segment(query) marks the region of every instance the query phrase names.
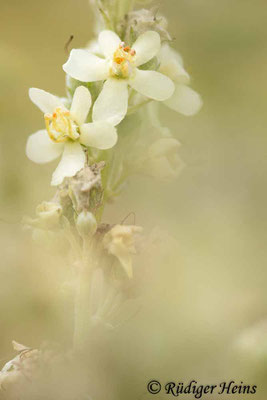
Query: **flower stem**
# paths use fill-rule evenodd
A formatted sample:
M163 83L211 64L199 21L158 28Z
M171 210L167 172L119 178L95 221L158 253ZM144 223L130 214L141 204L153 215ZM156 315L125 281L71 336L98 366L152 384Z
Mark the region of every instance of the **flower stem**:
M73 346L75 351L80 352L85 346L90 332L91 318L91 306L90 302L91 286L91 281L92 273L94 266L92 242L85 239L83 241L83 249L82 256L79 267L80 267L76 287L74 310L74 327Z

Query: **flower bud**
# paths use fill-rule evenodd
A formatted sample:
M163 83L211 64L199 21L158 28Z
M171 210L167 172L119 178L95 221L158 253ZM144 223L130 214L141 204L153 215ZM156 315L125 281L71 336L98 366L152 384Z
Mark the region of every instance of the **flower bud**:
M95 217L91 212L87 211L82 211L78 216L76 222L76 226L79 233L82 237L89 236L93 236L96 231L97 227L97 223Z
M123 34L123 38L125 42L130 45L136 41L137 37L149 30L156 31L160 36L162 41L168 41L172 39L168 31L167 26L167 20L163 16L159 15L156 9L146 10L148 9L141 9L139 10L130 11L127 15L127 19L122 19L120 23L120 29ZM144 0L141 1L144 2Z
M57 203L44 201L36 207L36 214L40 222L40 224L50 229L57 226L62 213L62 209L60 205Z

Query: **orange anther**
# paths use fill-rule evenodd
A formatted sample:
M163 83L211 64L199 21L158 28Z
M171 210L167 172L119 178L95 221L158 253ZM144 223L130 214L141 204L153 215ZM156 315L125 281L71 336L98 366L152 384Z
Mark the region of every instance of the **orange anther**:
M125 58L120 57L116 57L115 60L116 63L119 64L123 63L124 59Z

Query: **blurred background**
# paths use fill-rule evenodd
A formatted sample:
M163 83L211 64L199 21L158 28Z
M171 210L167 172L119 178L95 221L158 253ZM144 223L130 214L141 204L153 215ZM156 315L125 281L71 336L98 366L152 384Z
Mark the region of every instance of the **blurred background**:
M112 223L121 221L128 213L135 211L138 225L143 225L148 233L154 226L166 232L161 251L156 248L148 262L151 269L144 292L143 307L139 314L107 339L97 367L103 383L99 398L120 399L147 399L146 385L149 380L185 382L192 379L209 384L231 379L259 385L257 394L246 398L266 399L267 331L260 328L261 341L255 340L256 350L237 350L235 343L244 332L267 318L266 287L267 192L266 188L267 168L266 152L267 144L267 81L266 76L267 54L267 6L265 0L163 0L159 11L169 19L169 31L175 39L173 45L183 56L186 68L192 77L192 87L202 95L205 105L196 117L186 118L162 107L162 121L171 126L174 136L182 142L180 154L187 166L176 182L162 183L142 178L133 179L117 202L107 208L104 220ZM71 47L83 47L92 36L93 20L87 0L9 0L1 1L0 48L0 314L0 353L1 365L13 356L12 339L35 348L45 341L68 343L71 320L70 308L58 293L65 266L60 259L33 245L19 226L23 214L33 215L36 205L52 197L54 190L50 185L50 176L57 162L42 166L34 164L25 157L25 146L28 135L43 127L42 114L28 99L28 87L37 87L64 96L64 78L62 66L67 57L64 47L70 36L75 35Z

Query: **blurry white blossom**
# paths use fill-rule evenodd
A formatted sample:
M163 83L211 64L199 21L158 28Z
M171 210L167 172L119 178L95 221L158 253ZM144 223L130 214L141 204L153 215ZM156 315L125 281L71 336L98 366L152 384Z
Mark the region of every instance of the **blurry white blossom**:
M57 227L59 223L60 218L62 214L62 208L59 203L51 202L44 201L36 207L36 214L37 218L29 220L28 218L28 222L30 225L45 229L52 229Z
M138 128L135 132L136 139L134 143L129 143L129 149L127 155L126 165L129 173L140 174L144 174L160 180L169 180L177 177L185 166L179 155L179 152L181 144L177 139L172 136L172 133L168 127L162 125L159 116L159 108L160 103L152 101L145 106L139 111L140 119Z
M83 82L88 82L105 81L102 90L95 103L93 109L93 121L108 121L114 125L119 124L124 118L127 112L128 106L128 85L137 91L148 98L160 101L167 100L174 92L174 85L170 78L159 72L152 70L144 70L137 68L145 64L158 54L161 45L159 33L152 31L148 31L139 36L131 48L121 41L118 35L114 31L104 30L99 35L98 40L99 46L105 58L101 58L85 49L73 49L68 60L63 67L64 71L73 78Z
M34 218L27 216L23 216L22 223L25 230L31 232L32 238L35 242L47 247L50 251L53 248L65 248L66 242L65 235L62 222L65 220L63 214L63 210L62 206L58 203L53 201L44 201L37 206L35 212L36 216Z
M40 356L40 351L35 349L31 349L14 341L12 341L14 350L19 353L15 358L10 361L6 363L0 372L0 399L1 397L1 391L6 391L10 389L18 389L20 385L23 385L31 380L36 370Z
M136 235L142 232L142 227L133 225L115 225L110 231L106 233L103 240L104 248L111 254L117 257L129 278L132 278L133 274L132 267L132 255L136 254L135 243Z
M191 116L197 113L201 108L203 103L201 98L199 94L190 88L188 85L190 82L190 76L185 70L183 66L183 61L180 55L172 48L166 43L162 45L159 55L160 66L159 71L168 76L175 82L175 90L172 96L163 102L171 109L187 116Z
M259 359L260 358L267 358L267 318L258 322L252 326L243 331L238 337L235 342L235 347L241 352L251 356L253 358Z
M29 94L32 101L45 113L44 118L45 118L46 130L41 130L31 135L28 139L26 149L27 156L33 161L37 163L46 163L51 161L63 154L60 162L52 177L51 185L58 185L62 183L65 177L70 177L75 175L84 166L86 159L85 153L82 145L103 150L111 148L116 144L117 138L117 132L113 125L103 120L99 121L93 120L93 122L85 123L92 103L91 95L88 89L83 86L79 86L75 91L70 109L68 111L59 98L49 93L39 89L31 88Z
M149 175L156 178L164 180L174 178L178 176L183 168L184 168L184 164L180 157L179 158L178 152L180 145L179 141L171 137L164 137L155 141L148 149L148 155L142 167L142 170Z

